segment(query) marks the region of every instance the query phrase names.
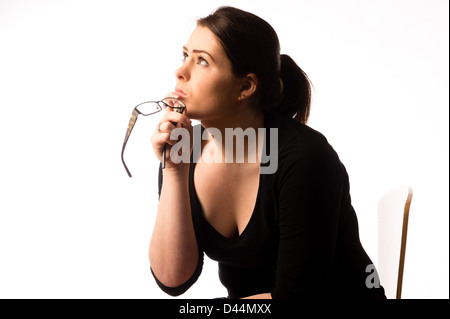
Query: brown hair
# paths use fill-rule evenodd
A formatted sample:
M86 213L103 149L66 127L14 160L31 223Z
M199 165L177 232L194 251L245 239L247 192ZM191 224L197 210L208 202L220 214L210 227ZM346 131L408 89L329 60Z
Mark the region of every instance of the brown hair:
M280 55L280 47L278 37L274 29L266 21L251 13L232 7L221 7L212 14L197 21L198 25L208 27L220 40L225 52L230 60L233 68L233 72L238 76L244 76L250 73L254 73L258 80L258 86L255 96L255 104L263 109L274 110L281 114L292 117L305 124L309 116L311 99L311 85L307 76L299 66L287 55Z

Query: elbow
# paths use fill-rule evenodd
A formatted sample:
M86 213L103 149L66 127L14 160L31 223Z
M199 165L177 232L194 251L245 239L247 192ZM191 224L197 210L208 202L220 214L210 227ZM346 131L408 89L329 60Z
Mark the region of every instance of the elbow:
M172 273L168 273L164 270L162 274L158 273L158 278L155 274L151 266L150 268L151 272L157 284L163 291L171 296L175 297L180 295L187 291L197 280L200 275L202 271L203 263L203 254L199 254L198 259L196 266L197 267L190 271L183 271ZM165 267L159 267L158 270L163 270Z
M165 261L158 260L153 263L150 263L150 268L152 272L153 276L158 284L169 288L182 286L185 283L192 277L194 276L197 268L198 268L198 264L189 265L180 263L176 266L174 266L176 263ZM172 267L167 265L173 265Z
M163 276L159 278L154 273L152 268L150 268L152 274L156 282L160 289L172 297L176 297L181 295L187 291L197 279L196 273L188 279L187 280L180 276L172 277L165 277Z

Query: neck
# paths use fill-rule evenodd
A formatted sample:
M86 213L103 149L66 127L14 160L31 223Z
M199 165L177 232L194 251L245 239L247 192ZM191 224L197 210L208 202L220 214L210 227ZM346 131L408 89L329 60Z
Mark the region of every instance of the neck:
M261 150L258 149L259 139L264 138L264 134L259 136L258 128L264 128L264 111L243 106L237 110L235 109L229 114L215 120L201 120L203 126L209 134L209 136L204 136L204 139L208 138L204 143L207 148L209 153L218 156L221 154L221 163L250 163L259 162Z
M250 128L255 128L264 127L264 112L248 105L243 104L241 108L234 108L230 110L230 112L220 114L218 117L209 119L202 119L201 122L206 129L210 128L214 128L218 129L223 133L226 128L235 128L239 127L243 129Z

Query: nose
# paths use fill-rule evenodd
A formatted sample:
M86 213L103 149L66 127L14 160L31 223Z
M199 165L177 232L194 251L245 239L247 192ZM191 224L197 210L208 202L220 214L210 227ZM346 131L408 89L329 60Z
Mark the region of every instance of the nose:
M188 81L190 77L190 73L188 69L188 63L184 62L175 72L175 76L177 79L178 80L184 81Z

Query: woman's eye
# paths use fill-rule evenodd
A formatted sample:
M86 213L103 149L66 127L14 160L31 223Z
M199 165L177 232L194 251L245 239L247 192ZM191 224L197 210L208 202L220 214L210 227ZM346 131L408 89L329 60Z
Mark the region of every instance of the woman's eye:
M187 60L188 56L189 55L185 52L183 52L182 56L182 60L183 62Z
M203 66L209 66L209 64L203 57L199 57L198 59L198 63Z

